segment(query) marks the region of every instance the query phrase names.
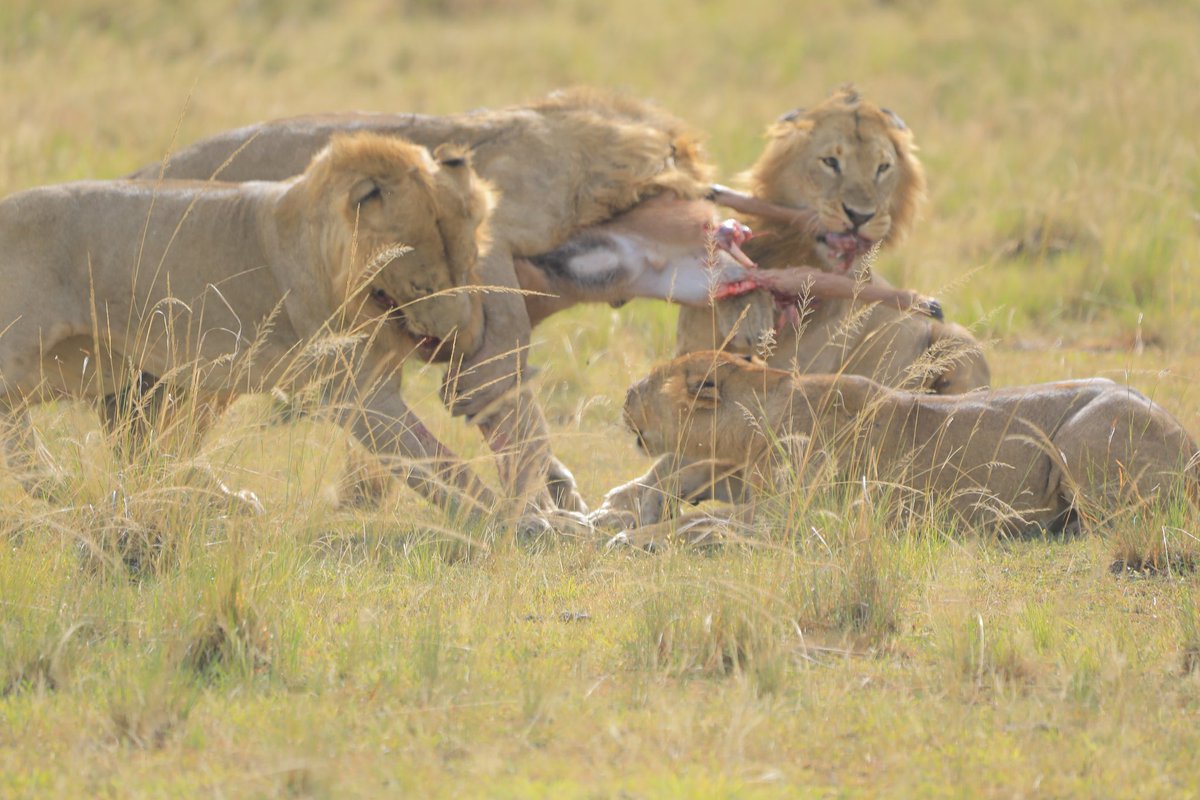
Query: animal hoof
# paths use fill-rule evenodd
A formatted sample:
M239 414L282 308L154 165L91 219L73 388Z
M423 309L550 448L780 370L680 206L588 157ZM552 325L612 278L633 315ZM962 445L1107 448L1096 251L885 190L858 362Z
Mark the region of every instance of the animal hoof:
M918 307L922 313L938 321L944 321L944 313L942 305L939 300L932 298L923 298Z
M556 459L552 459L546 479L546 488L555 507L564 511L575 512L586 515L589 509L586 503L578 491L575 478L568 468Z

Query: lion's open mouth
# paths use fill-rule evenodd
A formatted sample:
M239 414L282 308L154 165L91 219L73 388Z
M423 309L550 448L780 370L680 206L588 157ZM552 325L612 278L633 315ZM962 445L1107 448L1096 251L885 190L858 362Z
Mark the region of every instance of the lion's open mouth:
M828 249L831 260L838 271L844 273L851 273L858 259L871 250L875 243L871 240L853 232L828 232L818 236L818 241Z
M432 360L438 355L443 341L440 338L418 332L411 327L408 318L395 300L383 290L376 287L371 290L371 299L385 311L389 320L397 324L409 335L417 339L417 347L420 354L425 360Z

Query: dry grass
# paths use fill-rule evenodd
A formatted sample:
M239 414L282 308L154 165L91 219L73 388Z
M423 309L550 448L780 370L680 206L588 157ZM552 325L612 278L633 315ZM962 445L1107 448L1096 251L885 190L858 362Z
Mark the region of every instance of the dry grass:
M73 404L43 405L34 415L71 491L57 506L27 498L6 471L0 478L0 796L672 796L921 795L1186 796L1200 793L1196 509L1186 506L1121 518L1094 536L1022 541L941 530L933 518L905 524L836 490L777 498L750 544L703 552L626 553L571 540L527 546L453 530L409 491L394 491L381 511L335 509L346 437L317 418L266 428L267 398L242 399L216 424L197 458L230 486L255 490L268 513L240 517L165 449L132 469L115 460L90 411ZM851 79L910 123L931 177L931 205L915 236L877 265L894 282L939 293L953 318L989 338L996 381L1007 384L1100 374L1134 384L1200 432L1197 265L1200 260L1200 98L1192 85L1200 11L1191 5L1074 0L1053 4L852 3L833 9L774 3L411 2L166 4L16 0L0 7L0 195L41 183L119 175L159 158L168 146L253 120L338 108L442 112L517 102L569 83L600 83L654 98L705 130L727 180L753 160L764 122ZM578 308L538 328L534 353L560 454L591 501L648 466L618 421L625 386L672 347L674 311L639 302L621 310ZM407 395L432 429L494 479L477 435L440 409L437 369L409 368Z

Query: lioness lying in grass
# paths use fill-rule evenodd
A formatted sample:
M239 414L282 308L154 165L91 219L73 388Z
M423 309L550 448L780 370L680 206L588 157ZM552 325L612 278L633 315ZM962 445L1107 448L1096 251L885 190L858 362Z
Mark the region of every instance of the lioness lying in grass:
M1196 443L1169 413L1137 391L1105 379L1078 380L975 392L956 396L917 395L891 389L859 376L798 375L723 353L699 351L659 366L629 390L623 412L641 447L652 455L677 454L685 464L701 465L723 479L725 498L744 503L775 483L779 468L800 476L823 474L839 481L890 487L890 497L912 513L944 510L965 523L999 524L1007 531L1058 530L1078 523L1081 515L1102 518L1123 503L1171 497L1180 485L1197 501L1200 475ZM626 531L625 540L645 545L674 529L669 522ZM676 523L693 538L711 533L711 528L684 519Z

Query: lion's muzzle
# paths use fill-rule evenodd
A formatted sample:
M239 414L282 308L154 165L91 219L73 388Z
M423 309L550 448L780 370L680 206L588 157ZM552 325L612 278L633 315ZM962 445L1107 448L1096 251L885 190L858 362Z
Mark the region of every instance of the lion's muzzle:
M400 327L406 335L417 340L418 355L426 361L439 362L449 361L453 353L470 354L477 349L481 341L482 315L478 302L465 293L453 292L445 295L424 297L402 304L380 287L372 287L371 299L385 311L389 322Z

